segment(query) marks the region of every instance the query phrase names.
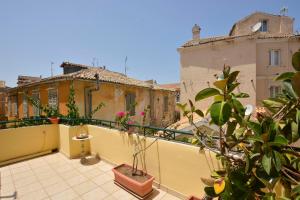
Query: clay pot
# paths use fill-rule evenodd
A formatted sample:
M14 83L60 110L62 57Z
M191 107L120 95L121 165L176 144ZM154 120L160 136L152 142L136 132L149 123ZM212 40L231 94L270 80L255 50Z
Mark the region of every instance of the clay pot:
M58 124L60 119L57 117L50 117L48 118L51 123L54 124Z
M149 195L152 191L152 186L154 179L154 177L150 175L144 173L142 176L138 175L131 176L132 167L126 164L122 164L112 169L113 172L115 177L115 183L121 186L140 197L143 198ZM143 171L138 170L137 174L139 174Z

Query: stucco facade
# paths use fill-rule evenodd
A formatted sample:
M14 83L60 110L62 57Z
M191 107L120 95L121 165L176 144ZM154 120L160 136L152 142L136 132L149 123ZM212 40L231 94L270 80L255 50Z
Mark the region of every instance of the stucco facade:
M241 84L238 89L249 94L251 98L241 99L244 104L260 105L261 100L271 97L270 91L271 87L280 87L278 83L273 80L279 74L286 71L293 71L291 64L291 60L292 54L300 48L300 36L293 34L293 19L285 16L278 16L259 12L248 16L235 24L231 30L229 36L206 38L203 39L193 36L193 40L189 41L179 48L180 60L181 68L180 72L181 76L181 102L187 102L189 99L194 100L195 95L202 89L212 86L212 84L216 79L215 75L220 75L224 65L232 66L232 70L238 70L240 73L238 80ZM267 32L256 31L254 33L251 28L262 20L267 21ZM199 107L206 111L211 102L211 98L198 104ZM270 64L270 58L270 51L276 51L276 65Z
M116 83L118 82L99 81L99 89L95 89L97 85L96 80L89 80L81 78L76 78L65 75L59 77L50 78L36 82L16 87L9 90L9 119L20 118L35 116L34 107L28 102L24 101L24 97L29 96L33 96L33 93L38 94L40 102L43 106L49 104L49 90L53 90L57 92L57 104L60 114L66 115L68 111L66 106L68 99L71 84L73 83L75 94L75 100L79 110L80 116L86 116L88 111L86 109L93 110L102 102L106 105L92 116L94 118L114 121L117 112L122 111L126 111L126 95L130 93L135 96L135 115L131 117L136 121L140 123L141 119L140 113L148 106L150 106L150 114L147 120L148 124L164 127L174 122L175 108L175 91L164 89L155 88L155 86L151 87L144 87L137 85L131 85ZM104 69L100 69L96 72L102 73ZM87 98L87 90L88 92L89 98ZM86 71L89 69L83 69ZM42 116L44 113L40 113Z

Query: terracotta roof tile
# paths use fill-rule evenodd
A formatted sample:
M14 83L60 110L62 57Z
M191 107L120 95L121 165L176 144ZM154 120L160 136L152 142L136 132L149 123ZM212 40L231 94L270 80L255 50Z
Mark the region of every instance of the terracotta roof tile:
M27 86L44 82L59 80L63 79L70 80L76 79L81 80L96 80L95 75L96 74L100 75L99 76L99 80L103 82L108 82L122 84L135 86L142 87L151 88L160 90L164 90L173 91L172 89L163 88L156 84L147 83L147 82L131 78L121 73L115 72L105 69L101 67L94 67L83 65L78 65L81 66L87 67L85 70L84 68L81 70L76 72L65 74L55 76L51 77L45 78L37 82L26 84L21 86ZM72 66L76 66L76 64L72 63Z

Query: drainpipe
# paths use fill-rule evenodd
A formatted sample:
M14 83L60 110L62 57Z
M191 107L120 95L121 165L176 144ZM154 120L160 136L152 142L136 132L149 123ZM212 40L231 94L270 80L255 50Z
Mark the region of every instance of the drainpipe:
M100 85L99 79L99 75L97 72L94 76L96 79L96 87L94 88L89 89L88 92L88 94L89 92L91 96L90 99L91 97L90 102L89 115L91 114L92 108L92 93L98 91L99 91L100 87L99 85Z

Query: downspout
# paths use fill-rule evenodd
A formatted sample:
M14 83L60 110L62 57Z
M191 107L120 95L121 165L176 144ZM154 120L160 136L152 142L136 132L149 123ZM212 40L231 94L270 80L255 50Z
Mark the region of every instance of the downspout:
M91 114L92 110L92 104L93 106L92 101L92 96L93 98L92 93L98 91L99 91L100 87L98 86L100 85L99 80L99 75L97 72L94 76L96 79L96 87L94 88L89 89L88 92L89 94L90 92L91 97L90 102L89 115ZM87 117L91 117L93 116L89 116Z
M154 99L153 94L153 87L152 84L149 90L150 105L150 125L153 125L153 120L155 115L154 104L153 97Z

